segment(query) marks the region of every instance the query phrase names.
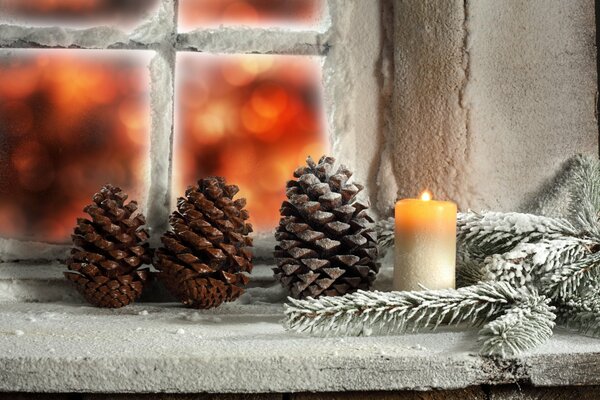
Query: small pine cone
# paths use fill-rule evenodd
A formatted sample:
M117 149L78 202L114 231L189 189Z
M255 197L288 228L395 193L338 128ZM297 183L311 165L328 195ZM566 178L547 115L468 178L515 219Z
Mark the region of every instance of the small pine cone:
M161 240L164 246L157 250L154 265L159 271L158 277L164 282L168 290L187 306L205 309L219 306L223 302L236 300L243 292L242 287L247 284L249 277L244 273L252 271L252 240L248 235L252 230L252 225L246 222L250 215L245 209L246 199L232 200L239 189L236 185L226 185L225 180L219 177L210 177L199 181L197 186L187 188L184 198L178 198L177 210L171 214L170 221L174 231L164 233Z
M117 308L127 305L137 299L141 294L148 275L147 269L139 268L144 264L151 264L151 251L147 242L148 234L144 227L145 217L136 211L138 207L135 201L124 204L127 196L120 188L107 185L93 196L93 203L85 207L84 211L90 215L91 219L78 218L72 239L74 244L71 255L66 262L69 270L64 273L66 278L73 282L78 290L88 302L98 307Z
M275 249L277 267L273 269L276 279L289 290L292 296L296 298L343 295L360 289L369 290L378 273L376 233L372 227L373 220L367 213L368 206L355 200L355 196L363 189L362 185L347 182L353 173L341 165L334 173L333 166L335 160L330 157L322 157L317 165L309 156L307 162L308 166L298 168L294 173L295 180L288 181L286 194L288 199L283 202L281 209L282 217L276 233L278 244Z

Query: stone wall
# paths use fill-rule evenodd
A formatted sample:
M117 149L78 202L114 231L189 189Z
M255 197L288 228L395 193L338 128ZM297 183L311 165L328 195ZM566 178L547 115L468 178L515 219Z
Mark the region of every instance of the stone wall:
M534 201L543 185L557 173L566 159L577 153L598 154L598 130L595 104L597 91L594 4L592 0L509 0L500 2L459 0L445 1L426 0L422 1L398 0L389 2L383 16L392 20L385 37L393 46L391 74L391 96L387 105L387 125L384 130L385 143L378 173L379 187L376 199L378 207L385 214L396 197L415 196L421 189L430 188L438 197L453 199L464 209L518 210Z

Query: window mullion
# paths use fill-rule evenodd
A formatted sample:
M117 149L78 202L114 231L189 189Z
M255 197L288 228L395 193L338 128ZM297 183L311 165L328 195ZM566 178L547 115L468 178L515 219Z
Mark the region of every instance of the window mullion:
M177 35L176 49L180 51L196 51L225 54L252 54L256 53L273 54L316 55L325 55L329 47L326 32L304 31L289 31L278 29L271 30L267 29L222 28L217 30L202 30L186 33L181 33Z

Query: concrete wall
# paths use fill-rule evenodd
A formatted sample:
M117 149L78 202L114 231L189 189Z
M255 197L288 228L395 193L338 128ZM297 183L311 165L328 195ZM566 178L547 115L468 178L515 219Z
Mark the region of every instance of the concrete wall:
M426 0L422 1L396 0L387 4L393 22L385 38L393 43L392 93L387 109L389 123L384 132L386 140L379 170L379 188L376 199L379 210L387 211L396 197L415 196L421 189L430 188L437 197L456 200L462 209L518 210L531 203L544 183L553 177L567 158L577 153L598 154L598 133L595 105L597 89L595 39L594 2L590 0L526 0L484 1L452 0L446 1Z

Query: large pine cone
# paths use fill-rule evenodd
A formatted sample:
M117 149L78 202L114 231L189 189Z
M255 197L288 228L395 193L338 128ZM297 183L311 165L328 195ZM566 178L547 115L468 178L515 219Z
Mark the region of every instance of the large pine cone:
M168 290L184 304L196 308L210 308L215 307L226 301L233 301L243 293L242 287L246 285L249 279L245 272L252 272L252 240L248 235L252 230L252 226L245 221L250 217L245 209L246 199L232 200L239 189L236 185L226 185L224 179L219 177L211 177L198 181L198 186L187 188L184 198L178 198L177 211L172 213L170 220L173 230L164 234L162 238L163 247L157 250L154 266L159 270L159 277L165 284Z
M273 269L275 276L290 292L293 297L298 298L342 295L353 292L358 289L369 290L378 273L376 235L372 227L373 220L366 211L368 206L355 201L355 195L364 188L359 184L347 183L352 174L349 170L342 166L333 172L334 157L322 157L317 165L309 156L307 160L308 167L299 167L294 173L295 180L289 181L287 185L287 200L283 202L281 210L282 217L276 233L278 244L275 249L277 267Z
M66 262L69 270L64 273L67 279L73 282L78 290L89 303L99 307L118 308L133 302L141 295L148 273L146 269L139 269L144 264L151 264L151 251L147 243L148 235L143 226L145 222L144 216L137 212L137 202L131 201L125 205L126 195L120 188L107 185L93 196L93 204L86 206L83 210L91 216L91 220L84 218L78 218L72 239L75 247L71 251L71 255Z

